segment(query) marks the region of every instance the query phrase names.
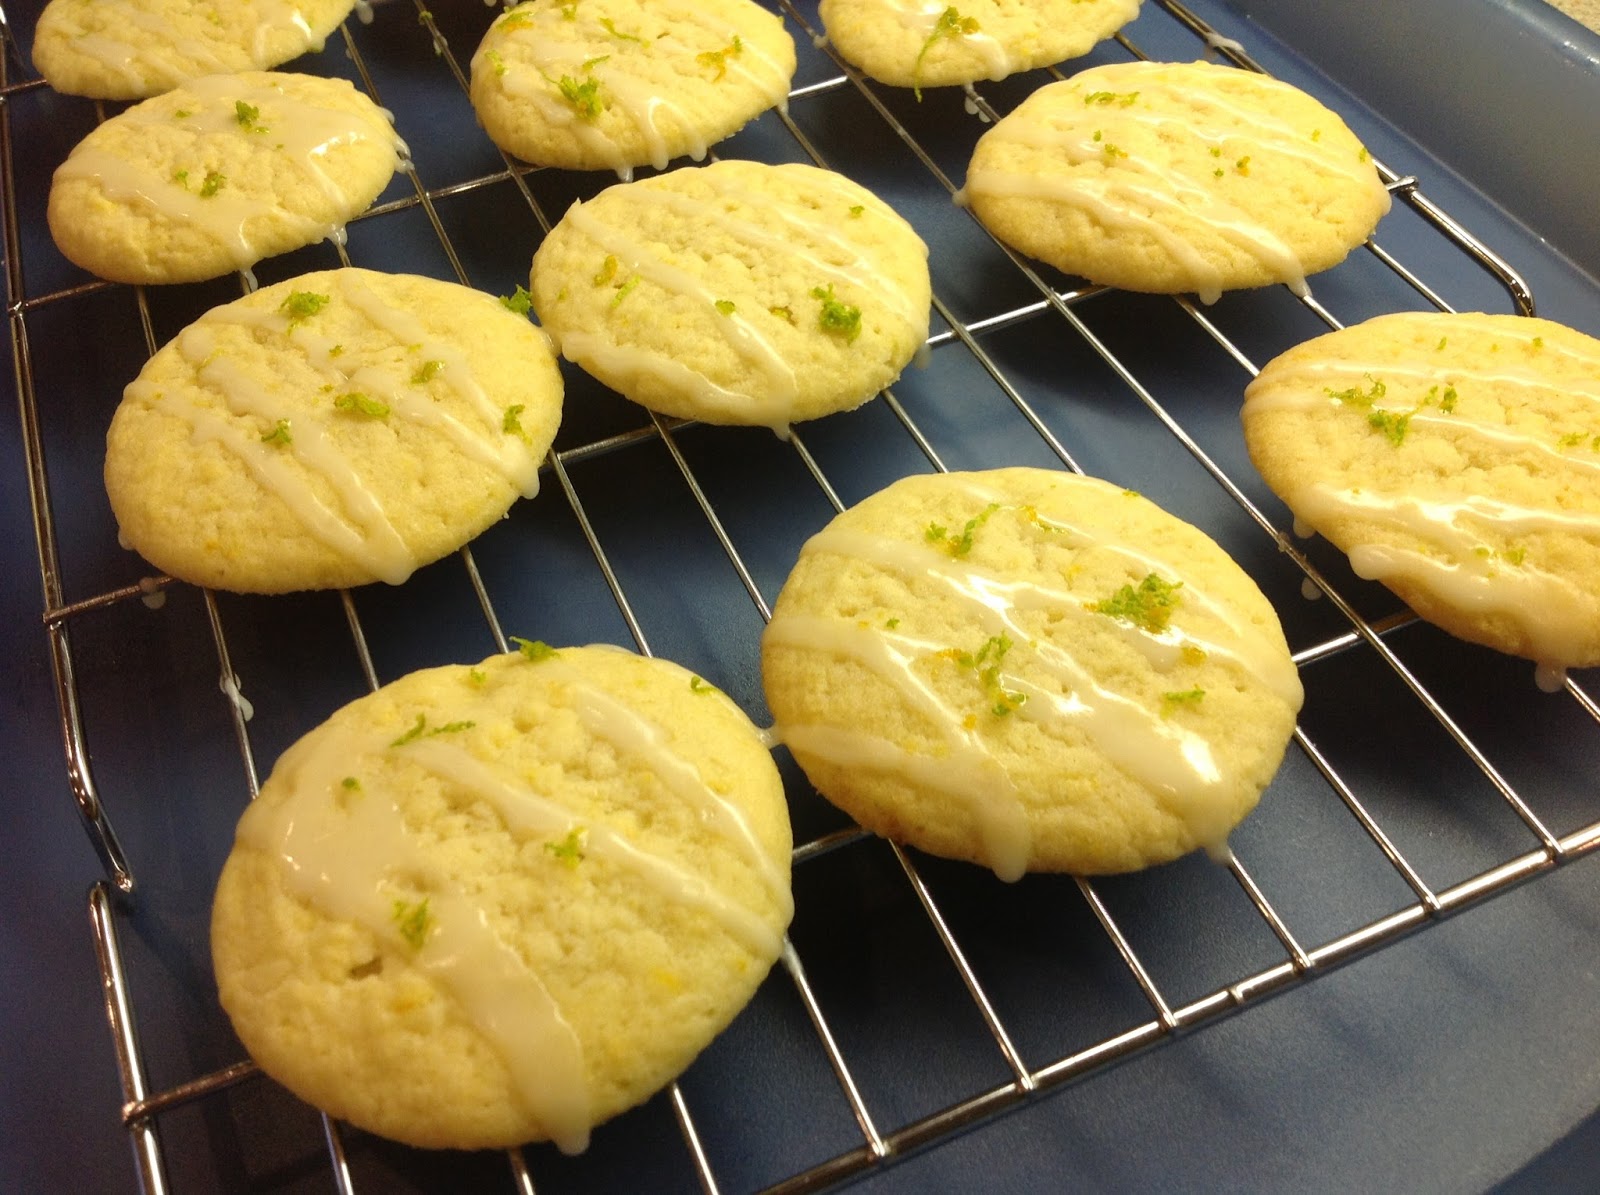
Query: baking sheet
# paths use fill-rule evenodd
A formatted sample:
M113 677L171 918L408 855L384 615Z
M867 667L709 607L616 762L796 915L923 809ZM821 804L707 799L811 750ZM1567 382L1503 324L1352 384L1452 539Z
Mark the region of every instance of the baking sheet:
M1122 1067L1093 1064L1159 1015L1081 889L1062 876L1002 885L987 874L853 839L802 850L792 942L839 1057L830 1059L792 974L777 970L749 1009L682 1079L682 1110L665 1096L603 1128L581 1160L530 1148L525 1164L538 1191L695 1189L705 1180L681 1128L692 1123L719 1189L750 1190L809 1174L921 1190L1094 1183L1115 1186L1337 1186L1385 1175L1412 1189L1484 1185L1521 1165L1593 1108L1600 1080L1572 1043L1595 1040L1594 970L1572 967L1594 944L1594 865L1569 866L1229 1019L1229 987L1279 969L1292 956L1232 875L1197 858L1090 889L1167 1008L1200 1007L1203 1030L1169 1035ZM571 369L559 477L471 548L484 593L504 631L559 642L638 642L712 679L763 720L755 657L762 617L700 503L704 497L757 592L770 602L800 545L834 509L806 458L845 504L912 470L1072 462L1153 497L1218 538L1262 585L1309 662L1303 731L1432 892L1445 892L1538 848L1523 820L1371 643L1328 651L1351 626L1330 601L1302 598L1303 571L1218 479L1287 527L1243 457L1236 410L1247 372L1190 310L1168 299L1105 293L1050 311L1033 284L948 197L982 128L955 88L910 95L856 84L803 35L790 127L773 113L716 150L722 155L805 161L805 146L894 202L934 247L935 293L967 339L936 318L933 360L866 409L801 427L797 447L752 429L664 428ZM216 599L173 585L159 610L132 598L95 605L148 571L119 548L98 480L106 420L147 351L138 298L129 288L93 286L54 253L43 230L43 179L96 118L94 105L25 86L5 90L9 179L16 207L11 353L35 420L61 574L53 625L68 632L94 774L138 882L137 897L110 901L152 1093L217 1072L242 1056L215 1003L204 944L211 885L251 786L232 706L221 694L214 624L255 711L244 740L262 773L289 742L368 684L338 595ZM5 953L29 979L4 1078L18 1173L72 1183L75 1155L125 1174L128 1157L81 891L99 873L73 820L32 580L7 586L8 743L19 763ZM415 9L395 2L326 51L296 66L371 82L412 146L428 204L398 178L375 214L350 226L355 264L453 276L429 207L472 284L502 294L523 281L540 222L612 180L542 171L515 178L484 138ZM1557 838L1593 826L1600 731L1578 697L1537 695L1527 667L1405 623L1382 640ZM1415 906L1418 899L1304 750L1295 750L1234 844L1237 855L1300 947L1310 952ZM333 1178L318 1119L267 1081L254 1078L152 1118L173 1190L326 1189ZM1383 161L1406 173L1527 274L1543 312L1596 332L1595 287L1423 153L1411 139L1221 5L1193 6L1221 30L1342 112ZM469 568L452 557L397 588L367 587L350 599L378 678L489 653L496 644ZM420 1154L347 1131L343 1138L356 1190L502 1190L517 1181L505 1155ZM1378 236L1455 307L1509 310L1505 289L1400 204ZM1229 296L1200 316L1258 364L1325 325L1276 288ZM1361 253L1313 283L1317 300L1344 322L1425 302L1379 260ZM1077 1081L1040 1096L1006 1096L1015 1074L928 914L913 876L939 911L1030 1076L1069 1060ZM36 576L23 453L7 425L3 477L10 574ZM1396 601L1315 542L1307 558L1369 624L1404 617ZM239 288L228 280L145 293L157 342ZM1190 59L1205 47L1161 6L1151 3L1127 37L1152 58ZM847 826L787 767L797 842L824 845ZM433 18L463 63L493 12L456 0ZM263 283L336 262L325 244L261 265ZM910 1154L890 1166L868 1160L860 1115ZM1037 73L978 89L1001 112L1049 76ZM976 1097L990 1110L958 1134L939 1118ZM1126 59L1129 47L1112 42L1080 64ZM861 1097L853 1107L835 1069L841 1059ZM593 544L613 572L633 625L616 600ZM14 25L31 29L33 5L11 5Z

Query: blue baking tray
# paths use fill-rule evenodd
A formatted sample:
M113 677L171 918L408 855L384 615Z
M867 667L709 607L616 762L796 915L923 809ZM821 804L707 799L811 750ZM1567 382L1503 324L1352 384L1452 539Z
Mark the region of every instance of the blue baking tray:
M1397 14L1341 5L1342 36L1319 5L1194 3L1150 3L1124 35L1074 64L1225 55L1224 41L1338 109L1391 172L1397 202L1370 251L1313 280L1313 305L1278 288L1227 295L1216 306L1095 289L1008 256L950 199L986 115L1006 112L1053 72L913 96L858 80L815 42L815 5L782 6L802 57L786 116L769 112L715 152L770 161L823 161L888 198L932 245L936 309L929 362L864 409L802 426L788 443L763 431L660 422L569 368L566 416L541 491L471 546L395 587L265 598L209 594L165 581L120 547L100 482L105 425L150 348L241 288L241 280L141 291L92 281L55 253L42 219L49 172L111 107L55 95L13 59L0 85L9 335L0 449L5 867L0 869L1 1187L23 1191L742 1191L850 1186L907 1191L1588 1189L1600 1092L1600 923L1600 733L1591 674L1546 697L1524 663L1456 642L1420 622L1320 542L1301 543L1245 458L1236 415L1250 367L1337 322L1428 305L1510 312L1530 294L1540 313L1600 335L1600 294L1571 219L1568 163L1594 156L1595 38L1528 5L1470 3L1474 17L1389 29ZM206 942L211 889L240 812L280 751L340 704L415 667L481 659L506 635L648 648L716 681L758 721L767 718L756 662L763 615L804 540L834 513L905 473L1021 464L1081 468L1147 494L1222 542L1276 604L1307 683L1301 735L1259 809L1235 835L1233 870L1197 858L1095 883L1038 875L1014 884L857 835L780 754L798 842L791 956L674 1088L597 1131L590 1152L422 1153L329 1124L250 1068L216 1003ZM613 180L509 164L477 129L458 75L494 12L473 0L393 1L294 68L350 78L392 110L417 162L349 232L348 260L508 292L523 282L543 224ZM1485 113L1546 75L1594 104L1569 120L1570 150L1544 133L1507 144ZM258 266L262 284L340 261L325 243ZM5 15L25 52L38 3L9 0ZM1439 61L1471 63L1474 85L1451 93ZM1466 229L1468 245L1420 212L1431 203ZM254 710L249 721L221 690L234 677Z

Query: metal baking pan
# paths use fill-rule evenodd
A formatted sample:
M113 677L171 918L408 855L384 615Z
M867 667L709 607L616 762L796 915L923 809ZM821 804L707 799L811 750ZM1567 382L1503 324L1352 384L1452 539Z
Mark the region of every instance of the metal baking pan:
M1568 130L1600 111L1597 40L1528 6L1476 1L1380 62L1360 49L1398 16L1303 4L1152 3L1123 35L1067 69L1141 55L1176 60L1235 52L1321 97L1344 116L1389 170L1396 201L1371 249L1313 280L1310 304L1279 288L1228 295L1215 305L1099 290L1009 257L950 198L986 116L1007 111L1052 72L924 96L863 84L813 41L815 5L784 6L802 58L786 114L770 113L715 150L719 155L826 163L898 206L932 246L936 312L929 364L859 411L800 426L794 439L657 420L569 369L567 414L541 491L470 547L393 588L254 599L164 583L121 548L98 480L108 416L150 348L240 289L240 280L144 291L89 280L54 252L42 220L49 172L106 110L52 93L10 59L0 86L11 392L19 418L0 421L0 480L6 863L0 874L2 1185L15 1190L356 1191L934 1190L1153 1189L1551 1189L1593 1174L1600 935L1600 721L1593 674L1543 696L1527 664L1459 643L1422 624L1320 542L1301 543L1245 459L1236 414L1251 368L1334 323L1427 306L1539 313L1600 335L1600 284L1585 273L1562 181L1595 144L1483 142L1516 168L1477 171L1473 134L1506 87L1431 99L1475 23L1503 29L1492 77L1588 99ZM669 1091L597 1131L589 1153L423 1154L324 1121L250 1068L216 1004L205 940L211 890L239 813L278 752L341 703L412 668L488 655L503 634L648 648L711 678L761 721L756 650L764 612L805 539L834 512L908 472L1021 463L1080 468L1141 491L1211 533L1250 572L1279 609L1308 690L1298 739L1260 808L1235 835L1233 869L1195 858L1119 879L1034 876L1015 884L856 835L782 756L796 830L794 949L735 1023ZM429 273L504 294L522 281L544 225L612 179L527 169L504 161L475 126L460 77L492 9L395 0L295 68L349 77L392 110L417 162L349 232L348 259L362 266ZM326 243L260 265L263 284L338 261ZM5 15L25 51L38 0L8 0Z

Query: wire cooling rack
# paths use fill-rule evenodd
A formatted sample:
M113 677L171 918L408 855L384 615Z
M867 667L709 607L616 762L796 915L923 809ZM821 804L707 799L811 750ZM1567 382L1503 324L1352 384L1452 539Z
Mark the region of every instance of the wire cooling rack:
M566 419L543 474L543 491L474 544L396 588L258 599L212 594L150 576L118 544L98 480L105 422L143 357L246 280L149 291L88 280L57 257L42 229L48 171L106 110L0 68L0 136L9 327L66 775L105 873L88 898L128 1131L145 1191L323 1188L354 1190L812 1190L876 1173L963 1130L1298 984L1600 847L1593 793L1600 711L1577 677L1549 699L1532 695L1531 667L1445 638L1353 573L1326 544L1300 542L1244 457L1236 420L1240 392L1259 362L1307 336L1388 310L1458 305L1532 313L1533 297L1514 269L1425 196L1416 179L1379 164L1397 204L1377 238L1297 300L1282 288L1227 296L1214 307L1087 286L1010 254L950 201L981 130L1056 71L914 98L864 82L821 46L813 6L781 4L802 55L787 111L766 114L716 153L838 168L890 200L932 245L936 305L929 363L861 410L800 427L784 442L756 430L711 428L646 414L569 369ZM1082 469L1140 490L1206 530L1236 557L1278 607L1306 685L1307 704L1283 769L1221 867L1194 858L1127 878L1028 877L1016 886L864 836L817 798L780 750L796 828L796 920L779 966L735 1025L665 1094L599 1130L587 1156L566 1160L544 1146L497 1155L426 1154L390 1146L318 1117L255 1072L216 1007L204 934L212 882L264 764L343 701L413 668L505 650L507 629L554 642L613 641L672 657L715 681L759 721L758 639L771 600L804 539L836 511L909 472L1021 463ZM494 11L462 0L429 8L387 3L296 68L346 76L392 110L416 160L339 246L318 245L258 267L262 283L339 263L429 273L504 294L524 280L531 251L568 204L613 180L530 169L498 154L473 123L464 67ZM1165 0L1081 63L1213 55L1258 70L1243 50L1182 4Z

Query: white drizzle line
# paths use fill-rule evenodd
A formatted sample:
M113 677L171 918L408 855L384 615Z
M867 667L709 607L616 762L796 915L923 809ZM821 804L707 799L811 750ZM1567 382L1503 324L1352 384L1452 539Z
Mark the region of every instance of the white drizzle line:
M1220 297L1222 274L1189 241L1154 218L1157 211L1195 220L1226 241L1251 254L1267 271L1301 295L1307 294L1303 261L1278 235L1216 192L1175 169L1162 167L1143 154L1116 159L1100 176L1049 177L992 168L973 170L962 193L1052 199L1081 208L1104 225L1149 234L1189 275L1202 302L1211 303ZM1222 95L1181 89L1147 71L1104 71L1102 78L1113 87L1126 76L1139 92L1161 92L1181 98L1185 104L1219 112L1240 122L1238 128L1219 123L1196 126L1196 118L1173 119L1149 112L1129 111L1118 116L1154 130L1177 126L1203 142L1232 143L1229 155L1237 158L1239 149L1278 155L1376 187L1371 167L1347 164L1335 154L1319 155L1304 149L1293 127L1267 114L1229 103ZM1095 107L1070 103L1080 93L1069 89L1067 102L1049 113L1058 119L1051 127L1038 128L1028 118L1004 121L985 137L1009 143L1061 151L1072 166L1103 159L1106 145L1091 138L1097 120ZM1154 180L1150 187L1128 176L1137 175Z
M660 259L648 246L599 219L582 202L574 202L562 219L616 259L624 268L669 292L695 300L711 309L719 297L704 283L689 272ZM798 382L792 367L766 337L740 313L736 311L714 323L728 343L751 367L764 376L771 393L770 405L782 407L792 404L798 392Z
M793 911L792 895L782 870L773 863L738 806L710 787L693 764L671 751L669 733L603 690L584 680L581 673L555 659L539 664L570 685L578 717L588 731L611 744L620 754L641 760L673 794L690 807L696 809L729 840L740 845L780 911L785 925Z
M237 840L277 857L287 887L329 916L361 925L395 952L403 955L452 997L503 1058L523 1104L565 1153L581 1152L588 1143L591 1099L581 1043L540 978L490 926L485 912L464 895L445 889L440 868L406 830L401 812L392 798L379 791L351 795L340 807L340 780L361 759L373 754L372 745L353 734L327 727L286 751L275 770L288 793L282 801L255 801L240 821ZM419 948L411 950L394 923L394 875L416 879L427 892L430 930Z
M108 198L149 208L178 223L199 228L224 249L233 268L247 267L261 258L248 227L266 216L281 221L306 243L339 236L342 218L354 202L351 194L322 166L327 154L338 146L382 138L393 144L397 167L403 160L403 146L385 118L323 107L297 99L274 85L243 85L235 75L216 75L191 81L184 90L195 97L195 110L180 121L169 112L170 102L162 99L135 106L114 119L122 127L136 129L179 124L197 140L227 136L259 139L258 156L280 156L314 184L339 217L325 222L283 207L274 193L252 198L225 183L210 197L200 194L201 178L187 180L195 189L165 174L148 160L130 160L101 147L92 136L78 145L55 172L55 180L82 179L93 181ZM248 103L266 112L267 133L253 133L241 128L233 104Z
M561 839L576 829L584 832L584 854L606 859L629 869L666 899L702 911L758 956L775 958L781 946L781 936L759 917L716 891L701 877L659 855L643 849L607 825L581 821L562 805L519 784L507 781L464 750L442 742L425 740L406 745L407 757L436 776L463 788L492 805L515 837Z
M1511 620L1527 636L1535 659L1553 668L1578 657L1578 649L1595 638L1596 607L1593 596L1568 579L1527 564L1516 565L1477 552L1483 543L1462 521L1470 518L1507 537L1534 532L1565 533L1600 542L1600 517L1524 507L1473 494L1456 501L1426 501L1419 498L1312 485L1297 490L1289 499L1294 509L1314 525L1325 525L1343 518L1381 518L1385 523L1403 528L1444 555L1438 556L1398 546L1357 544L1346 549L1355 573L1372 581L1409 580L1465 612L1498 614Z
M1007 580L958 563L937 550L832 525L811 539L801 552L837 554L930 582L972 609L971 623L985 636L1007 635L1014 651L1029 651L1060 687L1052 691L1002 671L997 683L1028 698L1010 713L1045 728L1076 723L1109 761L1157 795L1200 841L1216 845L1231 828L1205 797L1224 782L1207 740L1100 684L1071 654L1053 643L1037 642L1016 617L1021 610L1046 609L1070 618L1102 618L1071 593L1024 581ZM983 736L976 733L917 676L912 664L940 647L911 637L828 618L783 613L769 624L765 640L805 649L829 651L853 659L892 685L935 726L952 755L928 759L855 730L811 726L779 727L783 742L815 750L839 764L901 773L968 801L995 871L1004 879L1022 875L1030 852L1028 826L1013 784L994 781L1002 771ZM1185 587L1184 595L1226 623L1241 646L1237 649L1171 629L1158 636L1109 620L1160 671L1176 665L1186 644L1235 662L1296 707L1303 694L1292 663L1274 664L1267 653L1242 650L1249 638L1212 599ZM1175 571L1139 551L1098 544L1116 550L1154 572L1175 575ZM1084 530L1056 522L1054 532L1095 543Z
M303 353L308 363L335 385L380 393L390 400L391 415L443 432L465 456L501 473L526 496L538 492L538 460L525 443L502 429L503 413L496 410L472 374L466 355L453 345L433 339L414 315L383 302L353 271L339 271L329 286L376 326L402 344L417 346L417 361L438 360L444 364L434 377L468 402L481 422L477 430L437 407L425 387L398 380L385 370L359 365L348 373L331 353L332 341L293 323L280 311L233 304L214 310L179 334L175 349L194 370L199 385L218 396L229 415L259 419L269 429L284 412L284 403L217 347L217 329L232 325L285 337ZM291 442L283 446L266 445L254 434L195 401L182 399L140 378L128 387L128 395L190 425L194 444L216 441L237 457L261 486L278 497L315 539L387 583L400 584L417 568L418 560L347 456L330 441L325 430L338 415L331 394L322 408L293 410ZM338 512L319 497L289 460L324 479L338 499Z
M513 46L531 61L533 69L503 58L496 69L505 95L535 107L541 120L570 134L626 181L632 178L632 165L619 142L590 120L586 120L554 90L545 76L578 71L587 63L593 63L588 73L600 81L607 101L614 101L640 136L648 163L663 170L672 157L659 117L670 113L689 144L687 151L694 161L704 160L709 146L696 131L701 122L663 93L661 84L629 74L628 65L650 60L672 70L672 62L704 51L701 43L686 41L676 29L638 49L617 39L580 7L573 21L562 18L558 4L539 9L519 10L517 25L498 36L499 53ZM743 78L765 96L767 106L786 105L790 73L757 45L755 36L741 40L741 52L723 60L726 70ZM713 23L712 17L690 6L679 13L679 22L730 39L742 31ZM621 69L593 60L614 55L621 59ZM648 54L658 44L664 52L659 60ZM747 56L759 64L759 71L744 61ZM483 51L495 47L486 39ZM474 58L475 69L486 69Z

